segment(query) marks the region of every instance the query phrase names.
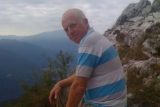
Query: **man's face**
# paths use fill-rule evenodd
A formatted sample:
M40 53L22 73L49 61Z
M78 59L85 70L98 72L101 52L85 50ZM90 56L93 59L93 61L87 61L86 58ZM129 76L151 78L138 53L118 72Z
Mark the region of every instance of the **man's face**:
M85 19L81 20L74 15L73 14L69 14L71 15L67 15L64 19L63 18L62 25L69 38L73 41L77 43L79 43L83 36L85 36L86 32L87 34L88 28L88 24L87 19Z

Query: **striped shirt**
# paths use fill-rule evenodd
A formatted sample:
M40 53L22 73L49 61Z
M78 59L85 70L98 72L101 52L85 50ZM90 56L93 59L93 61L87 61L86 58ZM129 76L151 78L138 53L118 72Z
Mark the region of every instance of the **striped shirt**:
M87 33L82 39L79 45L78 54L78 61L76 71L76 76L86 77L90 79L89 80L87 84L87 88L85 93L84 98L85 103L95 105L95 107L125 107L126 101L126 85L125 78L123 72L123 68L117 52L113 44L108 39L96 32L91 28L90 28Z

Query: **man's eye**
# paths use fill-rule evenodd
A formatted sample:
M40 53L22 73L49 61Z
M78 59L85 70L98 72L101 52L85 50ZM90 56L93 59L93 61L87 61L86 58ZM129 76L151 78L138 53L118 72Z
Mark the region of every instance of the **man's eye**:
M67 28L64 29L67 33L69 29L73 29L77 24L75 23L70 24Z
M73 24L72 24L68 27L73 28L76 26L76 23L75 23Z
M67 28L63 30L67 31L65 32L68 32L68 28Z

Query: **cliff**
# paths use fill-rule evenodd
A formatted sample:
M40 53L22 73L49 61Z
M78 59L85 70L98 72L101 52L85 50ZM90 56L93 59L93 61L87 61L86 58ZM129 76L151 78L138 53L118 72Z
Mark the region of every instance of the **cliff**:
M156 94L160 92L160 0L154 0L153 4L150 1L146 0L140 0L140 2L130 4L122 13L115 24L112 28L107 30L104 35L109 39L114 42L117 47L120 54L121 60L122 60L125 72L127 74L129 106L138 107L143 107L145 103L146 104L150 104L152 105L147 105L147 107L156 107L160 106L158 102L160 102L160 94ZM142 97L144 101L140 100L137 100ZM154 99L154 96L158 97ZM152 102L156 103L154 104L150 103ZM148 91L150 88L150 92Z

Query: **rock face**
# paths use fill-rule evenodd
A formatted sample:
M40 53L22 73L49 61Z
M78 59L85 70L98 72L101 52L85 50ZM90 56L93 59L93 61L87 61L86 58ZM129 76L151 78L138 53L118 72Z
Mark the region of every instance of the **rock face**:
M160 0L155 0L152 5L152 12L155 12L160 11Z
M136 49L139 48L141 52L149 58L144 61L151 59L150 58L160 57L160 0L155 0L151 6L151 2L147 0L141 0L141 1L137 3L131 4L124 10L113 27L105 32L105 36L116 44L116 46L121 48L128 47L134 50L131 51L137 51L133 49L136 47ZM134 60L135 62L137 61L132 58L130 58L130 60ZM132 66L134 66L133 62L132 61ZM129 66L129 61L126 65L128 64ZM143 64L142 64L142 65L146 66Z
M123 12L121 16L118 19L115 25L110 29L106 31L104 35L112 41L118 44L119 40L115 40L117 39L120 38L122 39L120 41L124 44L130 47L131 47L135 46L143 33L152 26L159 22L160 22L160 11L158 10L160 7L160 6L156 7L157 5L158 4L154 1L152 5L151 5L150 1L146 0L142 0L138 3L130 4ZM152 10L153 8L157 8L153 10L155 11L153 12ZM155 3L156 5L156 6L154 5Z
M115 43L117 47L120 54L121 59L123 63L124 69L124 71L125 69L127 76L130 71L132 71L137 74L136 75L137 79L142 78L142 83L144 83L139 86L138 87L140 91L135 91L139 93L145 92L145 91L144 87L148 87L152 84L155 79L159 79L160 82L160 79L160 0L155 0L151 5L151 2L147 0L140 0L140 2L130 4L122 13L115 24L112 28L107 30L104 35L110 40ZM132 98L139 99L135 97L134 93L129 90L128 95ZM140 107L139 103L134 103L136 104L129 107ZM141 89L139 88L143 86L145 86ZM154 105L156 107L160 107L160 105L156 106ZM136 81L137 80L133 79L132 81ZM153 107L153 104L152 106L147 106L149 107ZM157 89L155 90L160 89L160 88L155 88ZM159 84L158 86L160 86L160 83ZM133 89L130 90L133 91Z
M137 16L144 16L148 15L151 10L151 3L147 0L141 0L139 3L135 4L136 3L131 4L124 10L122 14L118 19L116 23L116 25L121 25L128 21L130 20L128 19L130 19Z

